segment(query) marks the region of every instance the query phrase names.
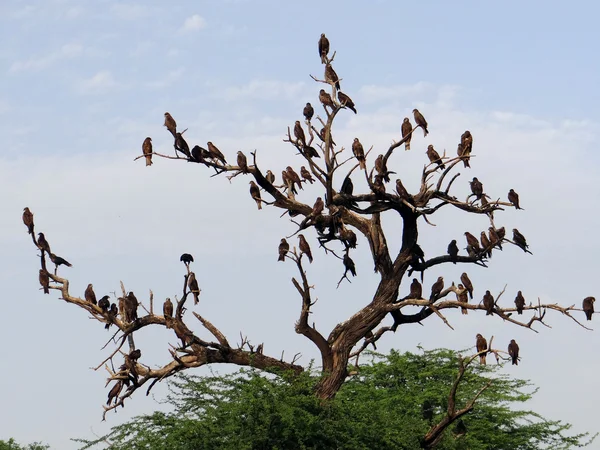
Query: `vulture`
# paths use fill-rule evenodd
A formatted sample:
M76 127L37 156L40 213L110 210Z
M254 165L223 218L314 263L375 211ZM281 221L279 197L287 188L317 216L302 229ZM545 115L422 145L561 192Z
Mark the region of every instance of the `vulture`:
M190 272L188 280L188 286L194 297L194 304L198 304L199 302L199 297L200 291L196 277L194 272Z
M130 291L127 296L124 300L124 306L125 318L127 322L132 322L138 319L137 310L138 305L138 301L133 292Z
M29 209L28 207L25 207L24 210L22 217L24 223L28 229L28 233L33 235L34 233L34 223L33 214Z
M443 277L440 276L434 284L432 285L431 290L430 301L434 300L439 296L442 291L444 287L444 284Z
M172 116L167 112L165 112L164 115L165 118L164 125L173 136L175 138L177 133L176 130L176 123Z
M456 264L456 262L459 251L456 240L452 240L448 246L447 251L447 252L450 256L451 261L455 264Z
M396 179L396 191L398 195L401 200L408 200L410 197L409 193L403 185L400 179Z
M515 228L514 230L513 228L513 242L524 251L531 254L533 253L528 250L528 245L524 236Z
M322 88L319 92L319 99L321 103L325 106L328 106L333 109L334 108L334 104L332 99L330 95L323 89Z
M487 341L481 334L477 334L476 337L476 348L478 353L482 352L487 350ZM486 365L486 353L479 354L480 364Z
M84 294L85 300L89 303L96 305L97 301L95 293L93 289L93 286L90 282L87 287Z
M317 197L316 201L315 201L311 215L314 217L318 216L318 215L322 214L322 213L324 209L324 203L321 197Z
M51 261L55 264L55 274L59 265L65 265L68 267L73 267L71 266L73 265L63 258L54 254L55 253L50 253L50 257Z
M249 181L250 187L250 191L251 196L255 201L259 210L262 209L262 204L260 190L258 186L254 181Z
M384 158L383 154L381 154L376 158L375 163L375 169L378 174L383 177L383 181L387 183L391 181L390 180L389 173L387 169L387 165L384 162Z
M104 295L99 301L98 299L98 307L103 311L101 312L105 313L109 310L110 306L109 296L108 295Z
M298 234L299 240L299 246L301 253L306 254L311 264L313 262L313 258L312 253L310 247L303 234Z
M366 163L365 158L364 149L358 138L354 138L354 140L352 146L352 150L354 155L359 162L360 164L360 168L362 169L366 169Z
M347 95L340 91L338 91L338 99L340 103L343 107L346 107L351 110L357 115L357 111L354 103L351 98Z
M461 141L459 145L459 152L458 156L462 157L465 168L470 168L470 156L472 149L473 139L471 133L467 129L461 136Z
M348 253L346 253L343 258L343 263L345 267L344 277L346 275L348 271L355 277L356 275L356 269L354 261L349 257Z
M586 297L583 301L582 307L588 321L592 321L592 316L594 312L594 306L595 298L593 297Z
M464 234L466 238L467 244L472 247L474 251L478 254L482 251L480 247L479 240L473 235L469 232L465 232Z
M337 74L333 68L330 63L326 63L325 68L325 80L330 83L335 85L336 89L339 90L340 88L339 78Z
M325 35L326 34L322 33L318 43L319 56L320 56L322 65L327 63L327 56L329 51L330 45L329 41Z
M312 103L307 102L306 105L303 110L303 114L306 120L310 122L312 118L314 115L314 109L311 104Z
M286 240L285 238L282 238L279 245L278 249L279 255L278 261L285 261L285 257L289 250L289 244Z
M300 175L302 176L302 180L305 182L310 182L308 183L313 184L315 180L313 178L311 174L307 169L305 166L301 166Z
M44 233L39 232L41 233L38 233L38 247L43 251L44 251L49 254L51 253L50 246L48 242L45 237Z
M153 153L152 144L152 139L148 136L143 142L142 147L143 153L145 157L146 162L146 166L149 166L153 164L152 161L152 151Z
M267 170L265 177L265 178L269 183L274 184L275 182L275 176L272 172L271 170Z
M463 274L462 272L460 279L462 283L467 290L471 299L473 299L473 285L466 272L464 272Z
M227 164L224 156L222 153L213 143L209 141L207 144L208 150L211 158L220 161L223 165Z
M428 127L427 122L423 116L417 109L413 109L413 113L416 125L422 128L424 133L424 136L427 136L428 132L427 125Z
M294 130L294 134L297 140L301 142L303 149L306 145L306 140L304 131L300 122L300 121L296 120L295 123Z
M171 324L170 323L173 316L173 314L174 310L172 301L168 298L164 301L163 308L163 314L165 318L166 326L167 328L171 328Z
M39 269L39 282L43 289L44 293L45 294L49 294L49 275L47 271L43 269Z
M508 352L512 360L512 365L518 365L519 351L519 347L515 340L513 339L509 342L508 348Z
M486 315L493 315L494 303L494 298L488 289L486 292L483 298L483 302L484 308L487 310Z
M470 183L471 192L477 199L481 199L484 194L483 191L483 186L481 182L479 181L477 177L474 177Z
M524 306L525 306L525 300L522 294L522 291L518 291L514 301L517 311L518 315L522 315Z
M410 291L409 298L416 299L422 299L422 286L420 282L415 278L414 277L410 286Z
M248 170L247 159L243 152L238 150L237 155L237 164L240 169L243 173L248 173Z
M508 199L511 204L517 209L523 209L521 208L520 208L519 199L519 195L512 189L510 189L508 195Z
M462 285L464 284L458 284L457 301L463 303L468 303L468 293L467 289ZM461 312L463 315L467 315L469 311L465 308L461 308Z
M426 153L429 159L430 163L437 163L439 169L440 167L443 171L445 168L445 164L443 163L441 158L437 151L434 149L433 145L428 145L428 147Z
M189 159L191 156L190 150L188 145L183 136L181 133L177 132L176 134L175 143L175 149L180 152Z
M185 263L184 264L188 267L191 262L194 262L194 259L192 255L188 253L183 253L180 257L180 261Z
M412 137L412 132L413 128L408 117L405 117L401 126L402 139L405 140L405 151L409 151L410 149L410 144Z

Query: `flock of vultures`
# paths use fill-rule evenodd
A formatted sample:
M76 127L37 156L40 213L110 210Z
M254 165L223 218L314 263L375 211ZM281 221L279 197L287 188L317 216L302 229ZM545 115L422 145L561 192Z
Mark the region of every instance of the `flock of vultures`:
M276 185L276 177L269 169L259 181L261 185L268 183L271 193L280 188L291 199L307 183L313 184L319 173L312 158L321 158L318 150L311 146L314 133L322 142L320 146L324 153L328 144L331 150L335 145L329 128L324 126L319 132L311 122L315 112L311 104L307 103L302 112L312 138L307 142L305 130L298 119L293 128L295 140L289 139L309 163L312 172L302 165L299 174L289 165L282 172L282 185ZM244 174L250 173L247 157L242 151L237 152L237 166L229 166L224 155L210 140L205 148L195 145L191 150L183 135L186 130L178 133L175 119L167 111L164 115L164 125L174 138L175 155L179 158L179 153L190 162L200 163L213 168L218 173L228 171ZM508 242L520 247L524 252L530 253L526 239L516 228L512 230L512 242L506 238L504 227L496 228L492 226L487 231L482 231L479 239L469 232L465 232L467 254L475 260L491 258L493 249L502 250L502 244ZM111 303L108 294L97 300L92 284L89 284L84 295L87 302L91 303L102 316L108 330L118 315L125 324L138 320L137 308L139 303L133 292L119 298L118 303ZM340 90L340 80L332 66L333 58L329 58L329 41L323 33L318 42L319 55L325 67L325 82L331 84L333 93L337 93L337 104L333 101L332 96L321 88L319 98L328 117L335 108L347 108L357 113L356 106L350 97ZM50 276L46 268L44 253L55 266L54 276L61 265L72 267L69 262L53 253L44 234L40 233L35 237L33 215L29 208L24 208L23 220L35 244L42 253L42 267L39 271L39 281L45 293L49 294ZM116 403L123 386L137 385L136 361L142 356L139 348L125 356L125 362L120 368L122 376L109 392L107 404ZM383 198L392 173L386 165L388 155L380 154L375 160L373 169L367 179L370 189L377 198ZM356 277L356 267L348 252L356 246L357 237L353 231L334 221L332 235L343 243L346 251L342 259L345 270L342 279L349 273ZM422 113L414 108L414 128L408 116L404 118L400 128L402 139L396 146L404 144L405 150L409 151L413 132L419 127L427 137L429 125ZM325 204L322 198L318 196L303 228L313 225L321 236L324 232L323 223ZM466 130L461 137L457 153L465 168L469 168L474 137ZM461 274L459 286L454 290L459 302L466 304L473 298L473 285L466 272ZM477 201L482 209L490 205L482 183L475 176L470 182L472 207ZM395 185L396 200L412 208L420 206L417 197L408 193L400 179L396 179ZM189 271L193 256L186 253L179 258L187 267L189 289L197 305L200 291L194 272ZM361 170L367 170L365 149L356 137L351 146L353 154ZM439 155L432 145L428 145L426 154L434 170L446 170L444 158ZM354 186L349 174L344 180L339 193L348 200L348 205L356 205L353 195ZM476 347L481 363L486 365L486 355L489 350L487 340L480 334L476 334ZM311 264L313 255L309 244L303 234L298 234L299 259L305 254ZM490 291L486 290L482 300L487 315L493 315L498 305ZM409 295L405 299L423 300L422 284L413 277ZM444 288L444 279L440 276L431 287L429 302L437 301ZM147 166L152 165L153 150L151 137L147 137L142 144L142 150ZM588 321L593 319L595 297L586 297L583 301L583 310ZM256 202L258 209L262 209L261 189L254 181L250 181L250 196ZM450 261L456 264L459 254L458 240L452 240L446 248ZM172 322L174 304L167 298L162 308L167 328ZM413 268L418 270L419 262L425 263L423 249L415 243L413 249ZM519 347L513 338L507 347L513 365L519 364ZM278 249L278 261L285 261L291 245L282 237ZM526 303L521 291L517 292L514 302L518 315L522 314ZM511 188L507 200L517 209L521 209L519 195ZM468 314L467 308L461 308L463 314Z

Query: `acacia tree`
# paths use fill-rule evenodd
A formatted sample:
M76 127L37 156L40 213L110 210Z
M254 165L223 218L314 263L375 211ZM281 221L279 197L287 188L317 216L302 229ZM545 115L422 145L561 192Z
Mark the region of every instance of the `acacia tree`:
M497 215L506 208L519 208L518 195L511 190L508 201L492 200L475 177L471 183L472 194L463 201L450 193L461 165L469 169L474 139L468 130L461 136L456 157L437 154L432 145L427 146L428 163L423 167L419 191L410 194L398 178L393 189L388 188L392 172L386 167L390 158L402 145L409 151L411 141L420 140L419 127L426 138L428 125L421 112L414 110L415 128L406 117L401 128L402 135L375 159L373 147L365 151L358 138L353 140L352 153L334 140L334 123L339 114L356 108L351 98L340 90L340 79L332 67L336 52L329 56L329 43L323 35L319 43L319 55L325 68L325 79L312 78L331 92L321 89L318 96L323 112L316 115L310 103L304 109L305 122L296 121L292 132L288 126L285 143L293 148L304 165L299 174L289 165L278 182L271 171L263 171L257 150L248 157L238 151L236 164L228 163L222 152L210 141L205 148L195 145L191 150L170 114L165 112L165 125L174 138L175 156L153 151L151 139L146 137L140 157L151 167L153 156L173 161L198 163L198 168L213 176L250 178L250 196L261 210L263 206L281 209L296 227L294 234L313 228L318 236L318 244L333 261L339 259L344 270L338 285L356 274L352 253L358 242L357 235L368 243L374 269L379 279L372 295L358 311L324 335L307 321L314 301L310 283L304 266L312 257L309 243L301 235L298 249L281 238L279 249L280 260L296 264L299 276L291 279L300 299L300 313L294 329L313 343L321 355L321 376L313 392L323 400L334 398L349 374L349 362L368 346L399 327L422 322L435 314L450 326L443 311L457 308L490 315L517 326L533 329L535 322L544 322L547 311L556 311L586 328L570 313L582 309L558 304L525 304L517 302L515 307L500 307L498 301L505 291L494 297L488 290L482 304L468 302L467 294L472 294L472 285L465 272L459 284L444 285L442 276L423 293L424 272L433 267L450 263L487 267L492 251L502 250L502 245L516 245L529 253L526 239L515 229L511 240L505 234L505 227L496 227ZM166 301L161 315L156 311L152 294L145 305L121 283L122 296L113 304L108 295L97 301L91 284L83 299L70 292L68 279L58 275L57 268L70 263L51 252L46 236L34 234L33 214L26 208L23 218L41 255L40 282L47 294L51 288L60 291L62 299L87 311L94 318L115 332L112 338L116 348L96 369L105 366L110 373L109 382L113 382L105 412L116 408L142 386L149 392L156 383L186 369L217 363L251 366L264 371L284 370L299 373L305 369L293 361L264 354L261 345L254 347L246 337L236 346L208 319L192 310L192 314L215 339L208 341L199 337L188 320L191 298L197 303L201 291L192 269L192 255L181 255L187 269L180 299ZM482 232L481 241L467 233L467 255L461 254L455 241L428 260L419 244L419 227L430 225L430 217L443 208L457 208L465 214L484 215L490 219L489 233ZM182 344L170 350L172 359L156 370L138 362L141 355L133 340L134 332L147 327L165 327L173 331ZM402 221L401 248L395 253L390 251L382 221L382 214L398 215ZM313 181L325 192L323 198L299 200L298 189L304 183ZM434 443L442 431L458 417L450 408L447 417L431 429L431 436L426 445ZM413 277L409 296L399 297L400 287L415 272L419 272L421 283ZM365 179L369 190L359 193L354 191L352 177ZM506 352L491 349L491 344L478 349L480 356L492 350L499 359L505 358ZM388 314L394 318L391 327L381 324ZM124 365L115 366L112 360L124 356ZM47 269L47 256L55 266L54 272ZM583 308L589 310L594 301L590 296ZM414 313L406 312L410 306L420 308ZM130 348L128 353L122 350L127 341ZM145 313L138 316L138 305ZM524 311L528 318L520 319Z

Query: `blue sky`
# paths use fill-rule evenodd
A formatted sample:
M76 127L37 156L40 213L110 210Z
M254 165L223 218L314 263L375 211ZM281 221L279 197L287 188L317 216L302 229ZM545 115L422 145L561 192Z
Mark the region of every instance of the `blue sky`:
M502 198L511 186L520 193L524 211L507 211L500 216L509 230L516 226L528 237L534 256L510 248L494 256L490 270L468 269L480 295L488 288L497 293L508 283L506 302L521 288L528 302L537 299L570 305L595 292L599 243L594 238L600 219L594 206L599 195L597 141L599 137L597 31L598 6L591 2L503 2L501 6L483 2L288 2L235 0L215 2L138 2L49 0L0 2L0 188L3 192L0 242L4 257L0 263L6 319L0 331L2 363L0 394L4 410L0 439L41 440L61 449L76 448L69 437L90 437L137 414L160 407L140 393L102 424L105 373L89 370L107 356L100 349L108 338L102 326L89 320L83 312L37 290L37 257L21 222L22 207L29 206L54 248L75 265L66 271L76 293L92 281L99 295L119 289L119 279L142 300L151 288L159 299L179 293L183 269L178 256L185 251L194 254L203 298L198 310L234 340L241 330L272 355L303 353L302 364L318 355L293 329L300 304L289 278L296 275L291 264L275 263L278 239L294 229L269 207L259 213L248 195L247 180L210 178L199 166L157 159L151 169L134 160L145 137L151 135L156 150L170 151L169 135L162 126L164 110L171 112L191 143L215 142L231 160L237 151L258 149L259 160L279 174L293 151L282 142L287 126L297 120L306 101L317 103L318 88L308 75L323 76L317 53L317 37L325 31L337 53L335 65L344 89L356 102L359 114L340 114L334 136L348 148L354 136L382 151L399 135L401 119L417 106L430 121L430 136L413 140L413 151L393 156L392 163L409 189L417 187L428 142L453 153L461 133L468 128L474 135L475 165L456 182L457 196L468 194L467 180L478 175L486 190ZM417 344L463 349L473 345L477 331L507 343L513 337L521 344L523 364L508 371L541 387L532 407L549 418L570 421L576 431L598 431L590 412L600 399L595 389L597 336L554 314L538 334L473 314L462 318L459 312L448 317L457 331L451 331L435 318L382 340L381 349L414 350ZM318 251L309 272L320 299L312 316L324 334L367 302L375 283L363 240L356 253L359 278L335 291L340 268ZM420 226L422 245L428 255L443 254L450 239L488 227L485 220L442 210L433 227ZM168 361L167 343L175 340L161 330L139 334L144 363L152 365ZM464 268L449 267L429 276L455 280ZM303 194L311 205L317 189ZM397 245L399 240L390 230L389 241ZM391 230L399 224L386 216Z

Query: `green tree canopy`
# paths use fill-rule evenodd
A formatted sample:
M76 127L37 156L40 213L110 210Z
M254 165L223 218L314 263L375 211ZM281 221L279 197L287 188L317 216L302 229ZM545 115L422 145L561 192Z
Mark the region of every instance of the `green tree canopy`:
M318 379L310 375L276 377L253 370L243 369L231 375L205 377L182 375L170 382L170 394L166 400L173 408L172 413L158 412L137 417L127 423L114 427L109 435L97 441L81 440L87 449L98 443L111 442L110 449L190 450L194 449L366 449L415 449L420 447L420 441L432 426L445 416L451 386L456 378L460 355L452 350L432 350L417 354L392 351L389 355L373 354L371 361L360 367L344 385L334 400L323 402L311 394ZM499 366L471 364L465 372L456 396L457 408L462 408L484 387L491 382L478 399L475 409L447 429L437 449L509 449L530 450L547 448L562 449L585 446L593 440L588 433L569 435L570 424L546 419L532 411L519 407L530 400L537 390L531 383L499 373Z
M11 437L8 441L0 440L0 450L48 450L50 447L41 443L37 442L32 443L24 446L19 444Z

